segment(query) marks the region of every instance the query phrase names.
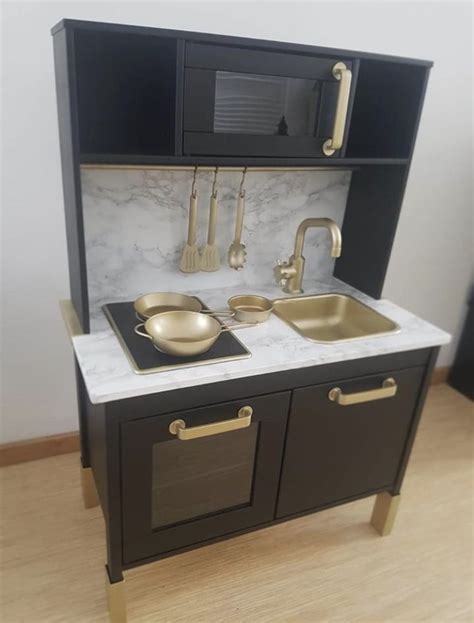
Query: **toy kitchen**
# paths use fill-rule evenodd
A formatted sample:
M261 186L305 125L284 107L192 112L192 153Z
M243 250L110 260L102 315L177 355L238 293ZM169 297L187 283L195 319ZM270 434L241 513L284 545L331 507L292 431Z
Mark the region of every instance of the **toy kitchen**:
M71 299L60 303L75 358L81 446L81 482L85 508L101 505L105 522L107 547L106 582L111 622L127 621L124 575L128 569L365 497L375 497L371 523L376 533L386 537L393 527L405 472L439 348L450 336L382 296L431 66L429 61L272 41L65 19L52 29L54 50Z

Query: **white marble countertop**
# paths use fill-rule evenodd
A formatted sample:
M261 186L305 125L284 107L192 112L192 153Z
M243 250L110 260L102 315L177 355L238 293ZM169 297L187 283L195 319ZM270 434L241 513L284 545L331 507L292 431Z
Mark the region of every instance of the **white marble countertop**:
M446 344L450 341L450 336L445 332L385 299L374 300L336 279L326 283L305 281L305 295L317 293L336 292L349 294L396 322L400 327L400 332L386 336L374 337L330 345L315 343L304 338L274 315L266 322L254 328L239 330L238 337L251 352L251 358L143 375L138 375L134 373L119 342L104 315L103 322L96 318L94 326L100 329L90 334L73 337L73 345L85 382L91 402L95 404L137 396L268 373L418 349ZM210 308L222 309L231 295L246 293L241 286L236 288L194 291ZM285 296L277 286L252 287L252 292L273 299Z

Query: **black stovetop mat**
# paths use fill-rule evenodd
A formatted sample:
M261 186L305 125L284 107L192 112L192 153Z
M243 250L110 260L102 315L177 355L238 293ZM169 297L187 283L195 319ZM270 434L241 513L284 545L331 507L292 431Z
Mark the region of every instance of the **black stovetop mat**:
M160 352L154 347L150 341L135 334L134 329L139 322L135 315L133 302L107 304L103 306L104 312L121 343L130 362L135 372L141 374L163 371L167 369L188 367L213 363L217 363L224 360L240 359L250 357L250 353L231 332L223 332L208 352L199 355L187 357L179 357Z

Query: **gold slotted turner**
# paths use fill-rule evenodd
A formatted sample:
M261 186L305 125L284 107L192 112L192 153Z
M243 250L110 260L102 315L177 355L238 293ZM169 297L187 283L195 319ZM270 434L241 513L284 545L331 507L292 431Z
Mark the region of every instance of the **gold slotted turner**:
M220 256L219 249L215 243L216 234L217 212L218 205L217 200L217 181L218 167L215 171L210 202L210 209L207 244L204 247L201 252L201 270L207 272L213 272L219 270L220 266Z
M188 233L187 242L183 250L180 262L179 267L182 272L189 273L199 272L200 268L200 255L196 240L197 210L198 197L197 196L196 183L197 167L195 167L190 198Z

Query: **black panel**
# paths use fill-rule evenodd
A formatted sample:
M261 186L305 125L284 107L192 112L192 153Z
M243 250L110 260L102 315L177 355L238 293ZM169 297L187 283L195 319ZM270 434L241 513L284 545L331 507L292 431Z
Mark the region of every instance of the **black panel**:
M63 191L68 254L69 277L71 297L72 302L84 332L89 332L89 309L85 252L81 182L80 178L78 124L76 104L76 79L73 63L73 34L62 29L54 39L54 56L60 142Z
M342 230L343 249L341 257L336 261L334 276L375 298L380 298L383 287L401 207L408 171L406 166L394 166L388 167L374 166L364 168L353 173L347 203Z
M174 153L177 157L182 155L183 118L184 110L184 61L185 43L182 39L177 41L176 62L176 86L175 105L174 118L175 124L174 143Z
M238 155L279 157L288 159L289 156L327 159L322 150L323 139L308 137L276 136L265 136L234 134L218 134L199 132L184 132L184 154L223 155Z
M91 466L90 453L90 443L88 431L88 413L89 403L87 391L78 362L76 357L74 357L74 361L76 386L79 426L80 441L81 461L82 466L86 468Z
M378 61L361 61L359 69L346 155L350 157L410 157L416 132L428 73L427 68L391 64Z
M253 49L226 47L188 43L186 47L185 63L187 67L251 73L258 74L268 74L278 76L289 76L297 78L332 80L332 68L339 59L333 59L321 58L317 56L285 54L274 52L264 52ZM346 63L350 67L352 63Z
M135 326L139 324L134 311L133 302L105 304L104 308L112 318L112 327L118 331L137 367L141 371L163 367L186 365L202 362L210 363L225 358L248 356L249 352L230 332L223 332L211 348L206 353L190 357L179 357L160 352L145 338L137 335L134 331Z
M305 54L344 59L349 59L356 57L367 59L376 59L389 62L430 67L433 65L432 61L370 53L358 51L350 51L341 49L277 41L228 36L223 35L140 26L98 22L83 20L63 19L51 29L52 34L56 34L64 28L75 30L83 30L144 35L167 38L182 38L191 41L238 47L247 47L255 49L279 51L290 53Z
M277 158L273 157L237 156L193 156L185 155L180 157L139 154L81 154L81 164L105 164L160 165L177 166L181 165L192 166L218 166L261 167L278 166L287 167L292 166L296 167L315 166L323 168L331 168L336 167L342 170L350 170L355 168L371 166L375 164L383 166L402 165L409 163L407 159L381 158L349 158L333 157L329 158L309 157L305 158L297 157L291 157Z
M467 397L474 401L474 286L472 286L471 291L467 314L457 350L455 359L449 375L448 383Z
M396 395L390 398L344 406L328 399L328 392L335 387L334 383L294 391L290 414L277 513L277 517L288 515L385 486L389 488L395 480L424 372L423 367L337 382L344 394L380 388L384 378L393 377L398 387Z
M403 481L404 476L408 463L415 438L420 419L422 414L425 401L440 348L436 347L431 349L429 358L424 370L423 378L419 388L416 405L410 427L404 443L404 447L401 456L396 480L389 491L393 495L399 494Z
M177 63L177 41L152 37L81 31L76 36L76 61L80 140L81 152L175 154L176 85Z

